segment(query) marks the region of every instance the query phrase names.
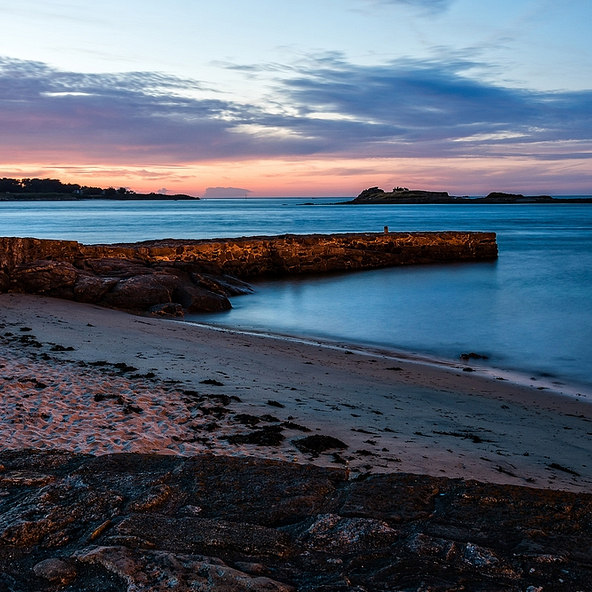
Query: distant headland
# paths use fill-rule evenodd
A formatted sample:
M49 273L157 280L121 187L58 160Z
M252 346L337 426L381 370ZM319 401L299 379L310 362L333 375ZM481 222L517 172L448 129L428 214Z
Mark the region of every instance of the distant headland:
M149 193L137 193L127 188L123 187L116 189L112 187L105 188L81 185L76 183L64 183L57 179L25 178L21 179L7 178L0 178L0 201L72 201L96 199L121 200L199 200L199 198L183 194Z
M588 197L578 198L556 198L546 195L526 196L522 194L515 194L499 192L493 192L484 197L450 196L448 192L442 191L411 190L404 187L396 187L389 193L378 187L373 187L363 190L354 200L344 203L351 204L466 204L482 203L493 204L532 203L592 203L592 198Z

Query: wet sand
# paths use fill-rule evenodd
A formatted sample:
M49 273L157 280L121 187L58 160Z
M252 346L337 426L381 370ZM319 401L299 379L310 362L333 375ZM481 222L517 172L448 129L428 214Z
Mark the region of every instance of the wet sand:
M575 491L592 491L592 405L583 397L569 397L532 385L521 385L466 369L470 362L447 368L426 364L376 351L233 332L177 322L135 316L94 306L31 295L1 294L0 299L0 443L2 449L60 449L97 455L118 452L150 452L189 455L206 452L237 456L255 456L328 466L349 466L352 476L367 472L408 472ZM336 438L345 446L313 452L301 440L315 435Z

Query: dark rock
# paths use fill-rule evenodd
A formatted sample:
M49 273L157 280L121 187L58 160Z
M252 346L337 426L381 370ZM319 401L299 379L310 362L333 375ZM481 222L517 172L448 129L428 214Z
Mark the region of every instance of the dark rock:
M50 351L55 352L59 352L74 351L74 348L71 346L64 346L57 344L53 344L51 348L50 347Z
M390 524L395 524L428 517L434 509L437 496L450 486L451 480L406 474L408 475L374 475L363 481L354 482L345 500L341 513L345 516L356 516L371 517L383 520Z
M180 282L177 278L165 273L156 273L147 275L141 275L119 280L112 290L103 297L101 303L111 307L135 310L146 310L154 305L173 302L172 297L173 291L179 286Z
M297 424L291 421L284 421L283 423L282 421L282 426L288 429L290 429L303 432L311 432L311 429L308 428L299 424Z
M418 533L413 535L404 543L404 547L411 555L439 557L445 559L450 557L453 553L458 551L457 547L453 541L431 537L423 533Z
M231 304L227 297L219 293L216 293L188 282L180 282L175 288L172 294L172 298L177 302L181 303L184 308L189 312L203 311L208 312L218 312L231 309Z
M12 280L18 289L27 293L52 295L73 294L72 290L78 276L78 271L71 263L60 261L37 260L20 265L12 272Z
M101 300L108 291L116 285L117 281L115 278L102 278L82 272L78 276L73 288L74 298L76 301L88 303L95 303Z
M5 272L0 270L0 293L4 293L9 291L10 287L10 277Z
M98 276L124 279L140 275L145 275L153 272L143 261L131 259L112 257L106 257L98 259L85 259L82 264L85 268L90 270Z
M72 564L56 558L50 558L38 563L33 567L33 571L37 577L43 578L53 583L56 583L64 585L69 583L75 579L77 575L76 569Z
M280 408L285 408L285 405L277 401L273 400L268 400L267 403L268 405Z
M467 361L471 359L488 359L488 356L480 354L473 352L469 352L471 353L464 353L460 355L460 359L464 361Z
M231 308L229 300L223 293L230 291L219 285L214 292L194 284L188 273L173 266L160 265L153 268L141 260L113 257L84 259L80 257L74 260L75 266L68 261L37 260L18 264L10 273L10 285L14 290L28 293L43 294L133 311L148 311L152 307L178 303L173 307L156 308L150 311L157 315L180 316L179 305L189 311L221 311ZM226 286L233 286L232 278L224 276L221 282ZM236 286L247 285L236 279ZM202 269L198 265L190 269ZM210 283L217 286L213 278ZM5 275L0 277L0 290L2 279Z
M335 592L349 590L515 591L551 590L565 592L588 590L592 575L591 495L478 483L408 474L377 475L348 482L347 471L251 458L201 456L190 458L150 455L121 454L93 457L66 453L0 452L2 502L0 518L0 590L42 592L53 590L124 592L187 592L191 590L287 592L291 590Z
M215 379L206 379L201 381L200 380L200 384L212 385L213 386L223 386L225 385L221 382Z
M231 276L224 274L215 275L202 273L198 274L193 273L191 276L192 281L198 285L203 287L213 292L218 293L224 296L235 296L248 294L253 292L253 288L249 284Z
M333 449L343 449L348 448L346 444L338 439L330 436L318 435L314 435L294 440L292 442L297 449L304 453L321 453Z
M246 556L275 555L280 557L288 555L290 548L290 540L287 535L273 528L244 523L231 522L186 516L178 518L145 513L141 515L128 517L118 524L114 531L114 536L120 535L131 536L149 543L151 547L179 552L206 553L220 553L224 551Z
M205 592L293 592L293 587L262 576L253 577L248 574L232 568L219 559L192 555L182 555L166 552L134 550L121 546L83 548L73 556L78 562L84 564L99 564L125 581L128 591L141 592L187 592L198 590Z
M152 316L170 318L180 318L184 317L184 313L183 306L178 303L166 303L152 306L148 309L148 313Z
M346 480L346 472L341 469L322 469L314 466L263 460L254 458L220 458L204 456L186 460L183 472L178 475L191 488L186 503L203 508L199 516L216 519L221 518L229 521L246 522L268 526L280 526L305 520L325 505L325 500L335 494L338 485Z
M261 419L257 416L252 415L248 414L236 414L233 419L239 423L252 426L260 423Z
M285 436L281 433L284 427L275 425L273 426L265 426L252 432L244 434L235 434L225 437L225 439L234 444L252 444L260 446L276 446L282 443L285 439Z
M339 555L346 555L364 552L381 548L388 548L400 535L398 531L390 527L384 522L378 520L363 518L346 518L333 514L325 514L317 517L314 523L306 529L298 539L299 543L303 544L306 548L329 553L333 552Z

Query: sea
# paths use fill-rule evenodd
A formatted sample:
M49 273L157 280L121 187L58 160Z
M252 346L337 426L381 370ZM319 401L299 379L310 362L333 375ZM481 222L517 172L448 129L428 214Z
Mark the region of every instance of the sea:
M470 366L499 376L571 394L592 397L592 204L546 204L346 205L351 198L251 198L190 201L150 201L0 202L0 235L75 240L86 244L131 242L165 238L190 239L289 234L361 232L382 232L385 225L392 231L489 231L496 232L500 257L495 261L414 266L316 276L290 277L253 282L254 294L232 298L232 311L187 316L186 321L221 327L380 350L437 363L459 366L461 354L475 353L485 358L470 360Z

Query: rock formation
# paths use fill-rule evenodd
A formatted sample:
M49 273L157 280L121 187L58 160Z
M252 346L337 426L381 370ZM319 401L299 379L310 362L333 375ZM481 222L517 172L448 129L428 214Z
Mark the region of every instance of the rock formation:
M165 240L115 245L84 245L74 241L43 240L30 238L0 238L0 290L40 294L121 309L161 315L178 316L184 312L225 310L231 307L228 297L248 293L253 289L242 280L256 277L366 269L407 264L431 263L441 261L475 261L498 257L495 233L452 232L432 233L414 233L318 235L292 235L215 240Z
M228 310L231 306L227 297L251 292L250 285L229 276L205 273L203 265L172 261L151 266L140 260L117 258L78 260L74 262L39 259L18 265L6 274L9 278L8 287L14 291L45 295L132 311L149 311L155 314L182 316L183 312ZM178 308L163 307L170 304L179 304Z
M187 458L168 456L122 454L94 457L66 452L0 452L0 590L15 592L57 591L152 592L220 591L335 592L347 590L448 591L454 590L539 592L589 590L592 579L591 495L566 493L407 474L374 475L348 480L347 471L261 459L205 456Z
M377 187L373 187L362 191L352 203L422 203L426 202L435 203L439 201L445 202L451 199L447 192L437 192L418 190L410 190L406 188L398 187L394 188L392 192L387 193L383 190Z
M486 197L451 196L446 192L440 192L417 190L411 190L401 187L396 187L389 193L378 187L373 187L363 190L354 200L344 203L351 204L476 204L480 203L497 204L524 203L592 203L592 198L554 198L547 195L525 196L521 194L514 194L499 192L491 192Z

